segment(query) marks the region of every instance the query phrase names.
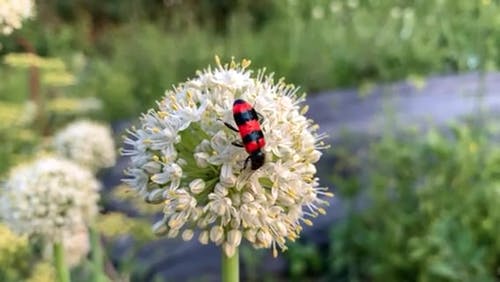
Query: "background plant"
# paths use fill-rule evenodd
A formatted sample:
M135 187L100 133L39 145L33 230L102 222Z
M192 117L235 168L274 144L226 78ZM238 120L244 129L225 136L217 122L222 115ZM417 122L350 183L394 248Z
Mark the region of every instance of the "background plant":
M500 38L499 4L494 1L443 0L435 2L425 1L332 0L304 1L289 0L231 1L109 1L105 3L94 1L45 1L39 5L39 12L36 20L8 38L0 38L2 47L0 54L24 50L18 38L28 39L41 56L61 57L71 68L81 67L77 75L79 83L70 88L74 96L97 96L104 104L106 117L113 120L135 115L154 104L155 95L186 78L212 60L214 52L227 59L231 56L252 58L255 68L265 67L314 92L339 87L363 85L375 81L389 81L443 73L497 69L500 62L497 48ZM10 91L0 89L0 97L16 95L25 91L24 85L8 83Z
M376 281L497 281L498 275L497 270L500 264L500 242L497 237L500 220L500 212L498 204L499 188L500 151L496 145L498 129L468 124L456 124L444 133L433 130L419 139L412 133L402 137L386 136L371 146L368 163L355 174L338 181L341 195L351 202L351 214L332 230L329 269L332 278L358 281L370 278ZM365 208L356 208L356 202L363 193L371 199Z

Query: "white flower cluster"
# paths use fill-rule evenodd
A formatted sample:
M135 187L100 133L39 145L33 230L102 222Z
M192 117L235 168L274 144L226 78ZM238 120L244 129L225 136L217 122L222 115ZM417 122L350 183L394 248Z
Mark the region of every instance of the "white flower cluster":
M74 122L68 125L56 134L54 138L54 146L55 150L59 155L75 162L90 169L95 172L103 168L111 167L115 164L116 158L115 145L112 134L111 129L107 126L91 121L83 120Z
M50 242L60 242L65 233L82 224L90 223L97 213L98 209L97 205L99 184L90 171L70 161L47 156L15 168L11 171L0 197L0 213L7 225L17 233L31 235L38 235Z
M34 12L34 0L0 0L0 34L10 34L13 30L21 27L24 19L32 17Z
M301 223L313 224L307 217L314 217L326 211L321 207L329 203L319 196L333 196L326 188L318 187L315 164L321 156L320 150L325 147L321 140L325 137L316 133L318 126L303 115L308 108L299 106L305 97L296 95L297 89L281 80L274 82L272 75L266 75L260 70L254 78L247 68L249 61L243 60L240 65L235 62L222 66L216 57L218 66L197 73L197 77L186 82L167 92L156 108L142 115L140 127L129 130L129 136L125 138L122 154L130 157L130 165L126 172L128 176L124 181L136 189L152 204L163 204L164 218L153 226L155 233L172 237L180 235L185 240L191 240L196 230L200 231L198 240L205 245L210 241L222 246L226 254L231 257L244 237L256 248L273 248L273 255L277 255L276 246L286 250L286 240L295 240L301 231ZM241 140L240 136L226 127L222 121L235 125L232 109L235 99L245 99L265 118L260 123L267 145L262 149L266 156L265 164L257 170L243 169L245 160L248 156L244 149L232 145L233 141Z

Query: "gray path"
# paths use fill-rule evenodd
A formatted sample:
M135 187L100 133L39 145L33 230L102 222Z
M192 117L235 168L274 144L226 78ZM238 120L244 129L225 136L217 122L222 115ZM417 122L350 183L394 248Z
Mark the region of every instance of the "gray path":
M406 82L386 85L377 87L363 97L354 90L346 90L321 93L308 99L310 107L309 115L319 123L323 131L328 132L334 140L339 138L342 131L338 129L346 129L352 132L365 133L376 135L380 133L380 127L388 115L397 118L400 125L411 124L422 125L429 121L439 124L446 123L458 118L475 113L480 105L485 110L499 111L500 107L500 73L490 73L481 78L479 74L474 73L455 76L434 77L427 80L423 88L418 89Z

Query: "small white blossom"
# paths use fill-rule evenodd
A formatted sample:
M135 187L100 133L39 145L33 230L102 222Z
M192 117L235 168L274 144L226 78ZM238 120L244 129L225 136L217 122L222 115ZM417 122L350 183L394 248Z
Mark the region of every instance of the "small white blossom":
M90 171L70 161L51 157L43 157L35 161L15 168L11 171L0 196L0 213L8 226L17 233L31 235L38 235L50 242L61 242L64 235L83 224L91 222L97 213L98 209L97 205L99 184Z
M33 16L35 4L33 0L0 0L0 33L6 34L10 34L14 29L19 29L22 25L22 21Z
M272 248L275 255L277 246L286 250L286 241L296 239L302 229L301 223L310 224L309 218L325 213L323 207L328 203L322 196L332 196L326 188L318 187L315 164L321 155L320 149L325 147L321 140L325 137L316 133L318 126L304 116L307 107L300 107L305 98L297 94L297 88L280 80L276 82L271 74L267 76L260 70L255 77L247 68L249 61L243 60L242 64L219 65L197 73L197 77L179 85L166 93L156 109L152 109L142 116L140 127L129 129L122 154L131 158L124 181L136 189L148 202L163 203L164 218L153 226L154 232L160 235L165 234L171 237L181 233L184 240L191 239L193 230L201 230L198 239L204 245L210 241L221 246L227 255L231 256L244 238L257 248ZM264 118L260 124L267 144L262 149L266 156L264 165L257 170L243 169L248 153L231 143L242 139L239 134L227 128L223 122L235 125L232 110L234 99L243 99L252 105Z
M54 146L56 153L81 165L86 167L95 172L101 169L113 166L116 159L115 144L113 139L111 130L108 126L92 121L83 120L74 122L68 125L56 134L54 138Z

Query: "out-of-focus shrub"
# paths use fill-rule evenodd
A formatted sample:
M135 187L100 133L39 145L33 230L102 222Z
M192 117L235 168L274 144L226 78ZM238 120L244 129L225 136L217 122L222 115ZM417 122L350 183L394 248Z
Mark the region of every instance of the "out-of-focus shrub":
M6 172L8 168L12 165L22 161L36 150L36 145L40 138L34 131L29 128L35 117L35 106L31 103L24 104L0 102L0 144L1 142L0 151L0 175Z
M19 236L14 233L4 225L0 223L0 281L19 281L25 279L29 275L31 268L31 256L28 244L28 238L25 236Z
M32 273L30 277L25 281L28 282L52 282L56 280L56 276L55 271L53 267L50 263L46 262L40 262L35 265Z
M500 43L500 6L494 1L445 0L439 1L320 0L316 1L279 0L257 1L112 1L105 3L93 1L50 1L41 5L37 23L28 25L17 33L32 41L39 53L45 56L61 57L70 62L75 50L85 54L88 61L81 73L75 74L80 82L74 90L80 96L96 96L103 101L108 119L120 119L150 108L163 91L213 60L214 53L226 59L232 56L251 59L255 67L264 67L295 82L311 92L338 87L369 84L375 81L387 81L453 72L495 70L500 65L500 57L497 47ZM20 51L15 37L0 40L4 47L0 52Z
M370 155L362 168L350 167L357 172L338 183L340 187L350 182L352 188L339 190L339 196L345 198L351 208L348 217L333 228L331 236L331 247L329 268L332 279L349 281L497 281L500 264L500 206L498 202L500 195L500 150L497 144L499 131L488 128L465 125L456 125L446 134L432 130L424 136L411 135L404 137L384 137L372 146ZM355 206L360 196L369 199L359 211Z

